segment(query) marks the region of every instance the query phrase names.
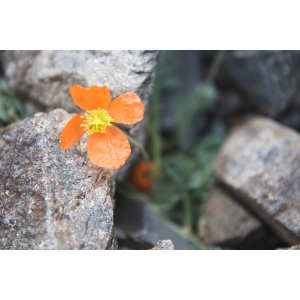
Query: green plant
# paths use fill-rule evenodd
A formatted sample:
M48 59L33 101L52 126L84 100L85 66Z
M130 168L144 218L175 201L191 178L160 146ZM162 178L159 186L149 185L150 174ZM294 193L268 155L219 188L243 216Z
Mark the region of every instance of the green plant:
M0 127L2 127L22 119L26 117L25 109L24 108L20 101L16 96L13 90L11 89L6 81L2 79L1 81L0 79Z

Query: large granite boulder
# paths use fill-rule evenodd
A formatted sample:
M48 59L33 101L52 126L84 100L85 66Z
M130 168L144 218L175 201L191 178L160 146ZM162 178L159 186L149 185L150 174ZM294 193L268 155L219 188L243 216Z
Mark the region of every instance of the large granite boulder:
M215 170L216 175L224 188L261 220L272 229L281 240L288 245L294 245L299 244L300 240L300 137L298 133L269 119L258 117L250 120L244 124L237 127L229 136L223 146L218 157Z
M29 114L40 111L46 112L58 108L62 108L70 112L80 112L80 109L74 104L69 93L69 85L79 84L80 86L105 85L111 90L112 99L126 92L134 92L138 94L145 105L147 110L147 105L152 86L156 58L158 51L54 51L50 51L4 51L0 57L2 63L5 76L11 86L25 103L26 109ZM134 138L141 143L145 143L145 127L147 123L147 112L143 121L131 126L124 126ZM133 146L133 152L128 162L118 173L118 179L122 179L128 170L130 163L136 156L138 152L137 148Z
M268 116L277 117L287 109L295 100L300 91L300 51L227 51L223 61L223 69L229 76L232 80L235 86L240 92L243 97L253 104L258 111Z
M0 249L117 249L117 243L113 225L113 205L112 198L114 190L114 182L115 172L95 166L89 160L86 153L86 140L83 139L68 151L61 150L58 138L62 129L72 116L62 109L57 109L50 113L39 113L32 117L6 127L0 130Z

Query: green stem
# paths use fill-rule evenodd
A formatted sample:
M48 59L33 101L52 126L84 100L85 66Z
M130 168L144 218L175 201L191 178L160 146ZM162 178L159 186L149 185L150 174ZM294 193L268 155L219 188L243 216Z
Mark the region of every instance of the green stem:
M155 162L156 170L156 174L159 175L161 174L161 149L160 128L160 112L159 93L160 89L158 79L156 76L154 85L153 92L150 98L150 119L151 121L150 132L152 144L152 153L153 161Z
M222 50L217 52L214 58L212 63L209 68L208 72L203 81L201 90L199 95L198 98L199 103L202 103L204 99L205 95L205 91L204 86L209 85L211 85L214 79L221 64L225 52L226 51ZM187 145L186 140L186 136L187 132L196 116L200 113L198 112L203 109L201 105L197 107L199 108L188 111L185 117L184 116L185 122L182 122L181 126L179 129L179 134L177 135L177 139L176 141L180 146L183 149L185 149Z
M140 151L142 155L145 160L149 171L150 179L153 185L154 181L153 170L151 169L150 160L150 159L149 155L143 146L135 139L129 135L124 132L123 132L124 134L131 143L137 147Z
M124 134L130 142L138 148L141 152L144 158L147 162L150 162L149 156L147 152L144 148L139 142L129 135L123 132Z
M213 81L216 75L222 61L223 57L225 53L225 51L223 50L219 51L218 50L217 54L216 54L211 66L210 67L207 75L205 79L206 82L210 82Z
M185 186L181 186L181 191L180 193L182 198L183 204L183 216L185 228L187 229L189 233L191 232L192 218L191 204L191 200L188 193L187 188L186 190Z

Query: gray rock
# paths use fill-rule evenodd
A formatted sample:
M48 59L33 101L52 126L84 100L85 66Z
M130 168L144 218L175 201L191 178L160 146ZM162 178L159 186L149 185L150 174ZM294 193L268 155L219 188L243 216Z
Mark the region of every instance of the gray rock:
M203 238L205 243L227 248L252 250L257 249L274 249L280 245L278 238L255 217L242 206L233 198L219 187L216 186L210 190L204 213L205 224Z
M176 250L196 250L197 248L193 243L180 234L165 220L157 213L150 208L147 204L141 201L128 198L117 193L116 196L115 219L115 230L118 240L120 248L125 249L143 250L152 248L158 240L171 239L175 246Z
M115 172L98 167L90 163L86 153L86 140L82 139L77 145L67 151L61 150L58 138L62 129L72 116L63 110L59 109L47 114L41 113L0 130L0 138L0 249L118 249L113 224L113 208L112 197Z
M223 63L224 69L232 79L236 87L240 90L241 94L257 108L261 112L269 116L274 117L279 116L295 99L300 90L300 70L299 66L300 58L300 51L227 51Z
M232 132L224 144L217 160L215 171L218 178L225 189L229 192L255 215L273 230L280 239L288 245L292 245L299 244L300 239L300 137L298 133L269 119L263 118L254 118L238 127Z
M174 250L174 246L171 240L159 240L156 244L151 250Z
M126 92L134 92L138 94L147 108L148 98L151 91L155 64L156 62L157 51L77 51L4 51L2 54L2 62L5 75L11 86L20 96L20 98L26 100L26 107L28 112L39 111L49 111L55 108L63 108L70 112L80 112L81 110L74 104L69 93L69 85L78 84L84 86L89 86L96 85L100 86L105 85L110 89L113 98ZM145 143L145 127L147 123L147 115L144 120L133 126L124 126L124 128L130 129L129 133L133 136L141 143ZM118 173L118 179L122 179L125 175L132 160L136 157L138 150L133 146L133 152L126 166L123 166Z
M113 98L126 92L133 92L137 93L146 105L151 91L151 82L156 61L157 51L73 51L5 51L2 55L2 61L5 75L13 89L22 94L26 94L34 102L51 110L57 108L63 108L71 112L76 112L80 111L73 102L69 93L69 85L78 84L84 86L101 85L106 85L111 91Z

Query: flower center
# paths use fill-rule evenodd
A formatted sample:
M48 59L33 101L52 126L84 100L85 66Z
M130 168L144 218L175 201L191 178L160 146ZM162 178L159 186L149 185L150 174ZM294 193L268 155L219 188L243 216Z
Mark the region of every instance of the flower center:
M87 132L88 130L88 135L91 135L95 133L103 133L106 131L106 127L109 126L113 126L110 123L114 121L111 117L107 112L106 110L98 108L98 109L93 110L89 111L86 112L85 116L81 116L81 118L86 118L80 126L84 128Z

